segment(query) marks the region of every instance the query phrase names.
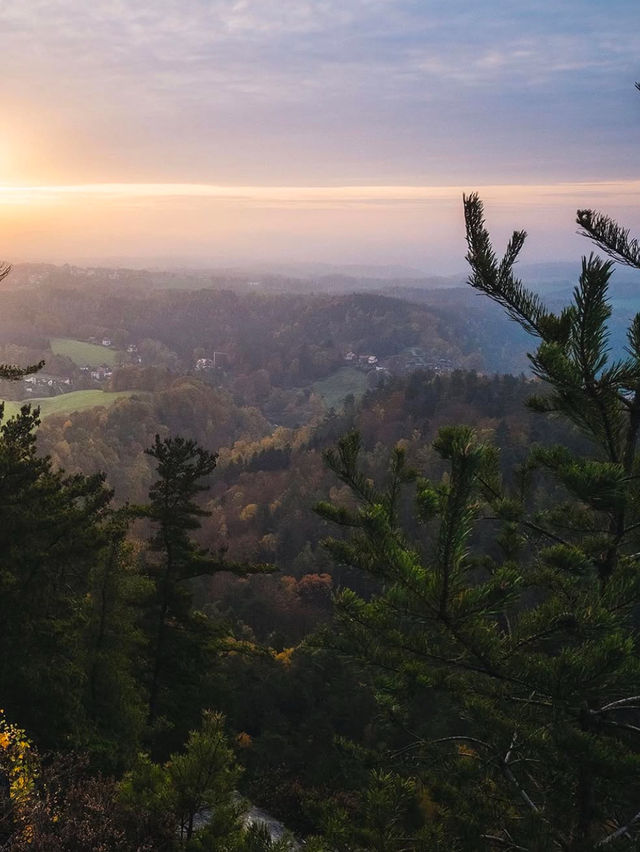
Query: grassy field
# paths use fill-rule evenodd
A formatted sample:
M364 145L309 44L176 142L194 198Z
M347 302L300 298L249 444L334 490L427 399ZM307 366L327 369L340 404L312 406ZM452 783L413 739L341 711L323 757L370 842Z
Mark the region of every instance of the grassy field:
M67 356L78 366L90 366L94 367L104 364L112 366L116 363L116 357L119 353L115 350L99 345L66 338L52 338L50 341L50 347L54 354Z
M21 406L27 402L40 407L42 419L53 414L66 414L77 411L98 406L109 406L119 399L133 395L137 391L105 392L98 390L80 390L48 398L36 398L24 400L20 402L10 401L5 402L5 417L8 418L18 413Z
M352 367L342 367L337 372L325 379L314 383L313 391L323 397L327 407L339 407L347 395L352 394L357 399L363 395L367 389L366 374Z

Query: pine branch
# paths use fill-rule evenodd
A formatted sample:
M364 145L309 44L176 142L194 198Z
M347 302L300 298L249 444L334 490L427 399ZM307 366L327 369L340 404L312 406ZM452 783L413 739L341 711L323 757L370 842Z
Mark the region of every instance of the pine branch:
M630 829L640 821L640 811L638 811L630 821L626 825L622 826L602 840L597 843L595 848L602 848L625 836L629 839L631 839L628 833Z
M509 766L509 761L517 739L515 732L508 750L504 758L499 759L500 768L506 779L514 786L525 803L533 813L540 815L540 810L516 778L511 770ZM491 752L495 755L495 749L487 742L478 738L468 736L458 735L440 738L430 742L431 745L440 744L450 742L467 742L481 746Z
M495 835L484 834L480 837L493 843L497 843L507 848L508 852L521 852L527 852L528 848L516 844L509 838L505 838Z
M526 231L514 231L503 258L498 264L485 224L483 204L475 192L467 196L463 196L468 251L466 258L472 269L472 274L467 281L473 288L485 293L504 308L511 319L517 322L529 333L545 339L546 329L551 316L538 296L524 287L522 283L513 276L513 267L524 244L526 237Z
M597 211L586 209L577 211L577 224L581 227L579 233L591 240L606 254L614 260L624 265L640 269L640 242L635 238L630 239L629 230L622 227L610 217Z
M322 453L325 463L338 477L342 481L347 484L363 503L371 505L381 497L372 486L370 482L358 468L358 462L361 445L360 435L356 430L344 436L339 440L336 448L331 448Z
M637 702L640 703L640 696L633 696L613 702L606 705L595 712L602 713L618 709L626 709L628 705L632 705Z
M533 813L540 814L540 810L516 778L509 765L512 753L516 746L517 740L517 732L514 732L509 748L505 756L501 762L501 769L506 778L512 783L525 803Z
M604 723L611 726L636 733L640 733L640 727L633 725L625 723L621 723L608 719L603 719ZM632 707L628 709L633 709Z
M36 364L35 364L22 368L16 365L6 364L0 364L0 379L3 379L11 381L16 381L27 375L30 375L37 372L43 368L45 363L43 359ZM5 277L0 269L0 282L4 276Z
M631 356L637 360L640 359L640 313L636 313L627 332L627 338L629 342L629 346L627 350Z
M576 360L580 366L582 374L593 381L606 364L609 332L606 324L611 315L611 308L606 299L609 281L612 271L613 261L604 262L592 254L587 258L582 258L582 269L578 285L574 290L575 314L577 333L573 340L573 349Z
M451 742L469 742L483 747L490 751L493 751L493 747L485 741L471 736L457 735L453 735L429 741L427 745L436 745Z
M523 521L522 523L525 528L544 536L556 542L565 546L570 546L567 541L556 534L530 521Z
M441 429L433 446L441 457L451 462L451 476L450 485L446 496L437 547L437 573L441 582L439 611L440 617L446 622L448 618L449 597L460 566L464 558L466 544L471 532L475 509L472 499L476 476L485 454L484 446L477 443L473 430L463 427L449 427Z

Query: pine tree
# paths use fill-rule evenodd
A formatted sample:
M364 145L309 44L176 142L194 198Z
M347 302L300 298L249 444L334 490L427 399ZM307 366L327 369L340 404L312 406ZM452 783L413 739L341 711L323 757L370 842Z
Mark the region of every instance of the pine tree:
M154 763L145 756L140 756L137 766L125 776L120 786L128 839L138 841L136 848L172 849L190 852L292 852L297 847L286 838L273 842L266 827L245 824L244 815L246 804L237 796L236 787L241 771L224 730L225 720L221 714L204 710L200 729L189 732L183 751L172 754L164 765Z
M612 259L585 258L571 304L555 314L515 276L514 267L527 235L516 231L500 261L493 250L478 196L464 198L471 285L493 299L538 342L529 359L542 391L529 402L534 411L564 418L587 437L592 451L578 456L561 446L534 448L509 491L499 477L496 450L481 443L469 427L442 429L433 447L449 468L440 484L417 478L398 449L393 454L386 486L374 486L361 470L359 436L350 434L325 456L328 464L358 497L360 508L354 512L326 503L317 509L326 518L344 526L348 535L328 543L336 559L377 577L380 592L368 601L346 589L337 601L344 651L365 659L379 672L380 698L387 712L414 734L394 756L396 763L428 785L436 807L433 830L444 824L452 841L467 849L585 852L600 849L633 848L640 830L640 667L636 624L640 593L640 472L636 449L640 424L640 313L630 323L627 358L612 362L608 350L609 282L615 257L637 266L637 242L610 219L584 210L577 217L586 233L607 249ZM403 528L399 507L401 490L415 480L416 513L425 535L413 540ZM472 532L479 519L496 526L495 547L484 555L472 551ZM545 505L531 507L530 484L547 483Z
M155 444L145 452L157 461L158 480L152 485L149 494L149 504L143 513L157 526L150 545L159 558L148 567L156 586L155 624L151 634L152 659L149 692L148 721L151 726L157 719L161 705L161 691L170 684L171 661L176 652L175 644L188 637L192 595L188 584L189 580L210 572L219 564L219 559L212 559L207 550L198 546L192 538L192 532L200 527L200 518L208 514L194 501L197 495L209 487L201 482L215 469L217 456L198 446L194 441L179 437L162 439L156 434Z
M189 727L197 722L207 691L213 663L229 633L223 625L192 607L193 580L222 570L240 575L273 572L273 566L265 563L237 563L226 560L224 548L215 553L198 545L192 534L200 527L200 519L210 514L197 503L197 495L209 489L205 479L215 470L217 455L202 448L195 441L177 436L163 439L156 435L154 445L145 452L157 460L158 478L149 491L149 504L138 511L156 527L150 543L151 551L146 570L155 587L155 603L149 612L148 631L151 660L149 682L148 725L157 732L172 730L170 740L164 747L180 744Z
M90 578L90 610L86 626L87 668L86 700L88 721L90 728L88 745L95 763L110 770L126 766L139 749L140 739L144 727L147 695L144 686L144 672L139 662L147 649L142 628L142 615L152 596L152 583L140 570L140 544L126 539L133 513L127 506L113 512L104 526L105 542L95 561Z
M50 747L78 741L85 735L85 628L90 609L89 595L91 571L104 543L103 524L112 494L104 486L103 476L68 476L52 469L50 459L37 456L35 430L39 423L38 410L26 405L17 416L1 423L0 430L0 629L0 697L2 706L42 744Z

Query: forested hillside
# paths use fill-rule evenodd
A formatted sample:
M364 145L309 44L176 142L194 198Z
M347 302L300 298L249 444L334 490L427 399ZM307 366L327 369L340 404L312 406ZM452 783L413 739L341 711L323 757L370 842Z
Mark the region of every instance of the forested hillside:
M290 625L297 613L269 611L278 605L295 608L297 593L288 576L301 580L307 575L323 575L317 594L322 618L330 612L330 591L344 580L320 544L328 528L311 510L317 501L340 492L321 455L343 435L357 428L363 439L363 453L373 477L384 475L389 446L401 445L410 460L428 475L438 475L441 466L430 446L440 427L455 422L475 423L479 434L500 444L502 468L506 473L523 460L529 447L556 434L558 439L578 446L581 440L559 423L551 428L526 410L524 404L535 388L533 381L509 376L486 378L458 371L444 376L418 371L405 378L394 379L367 393L359 406L349 399L341 410L317 415L313 422L297 429L280 427L273 430L256 409L237 408L228 394L193 378L176 380L166 390L121 400L108 407L48 417L38 431L38 447L58 465L71 472L104 471L118 503L143 501L153 476L153 461L142 453L156 434L189 434L202 445L218 447L219 459L206 507L212 514L203 520L199 540L214 549L223 545L233 560L272 561L280 568L278 576L247 579L216 578L202 601L226 607L238 596L232 607L264 641L277 628L280 643L298 642L314 624L313 615L305 611L297 628Z
M557 312L515 278L512 269L525 236L516 232L502 262L493 253L480 201L473 195L465 203L472 287L499 304L529 341L531 370L527 375L483 374L467 367L498 350L476 318L449 323L446 299L436 308L378 294L304 295L175 290L125 292L113 287L7 290L2 294L4 357L28 365L0 367L9 396L0 429L1 582L0 755L2 841L6 849L285 852L303 847L316 852L512 849L585 851L624 848L636 827L638 662L636 645L638 520L637 463L640 326L632 321L625 360L611 360L607 330L612 262L586 258L569 306ZM611 254L637 266L637 248L612 222L582 210L581 226ZM262 806L296 834L275 838L261 822L246 823L247 802Z

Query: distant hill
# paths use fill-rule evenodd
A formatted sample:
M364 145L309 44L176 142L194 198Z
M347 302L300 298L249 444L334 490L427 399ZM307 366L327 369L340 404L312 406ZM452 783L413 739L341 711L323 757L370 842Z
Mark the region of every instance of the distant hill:
M449 276L429 275L417 269L399 266L371 266L363 265L341 266L321 263L269 265L261 267L205 268L152 268L89 266L20 263L13 266L11 275L2 282L1 289L6 290L42 287L71 287L78 289L112 290L117 289L168 290L226 289L240 291L262 290L271 292L298 293L320 292L329 293L345 293L370 290L375 291L393 286L406 286L437 289L459 286L464 280L463 275Z
M250 273L256 275L264 274L313 279L325 277L340 276L356 279L362 278L379 279L393 279L397 278L410 279L423 278L426 271L415 268L398 265L338 264L308 262L310 263L290 263L255 265L247 267L235 267L227 271L243 274Z

